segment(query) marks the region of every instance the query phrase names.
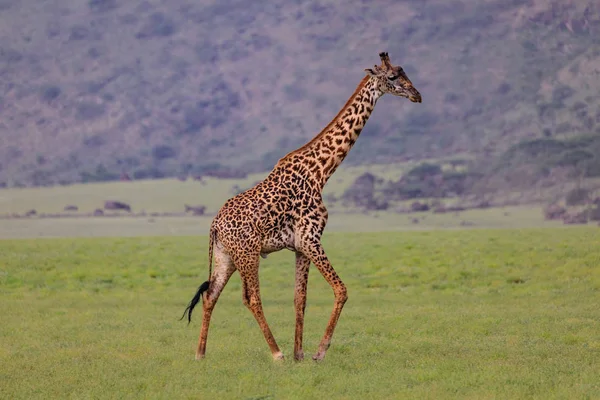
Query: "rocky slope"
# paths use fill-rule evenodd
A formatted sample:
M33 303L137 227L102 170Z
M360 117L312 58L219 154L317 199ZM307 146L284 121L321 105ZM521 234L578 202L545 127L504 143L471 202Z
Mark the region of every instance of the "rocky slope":
M600 126L600 3L590 0L433 0L327 1L157 0L56 2L36 0L0 0L0 185L39 185L118 178L123 171L136 178L205 173L209 170L254 171L269 169L279 157L316 134L334 116L363 76L363 69L378 62L377 52L387 50L395 63L401 63L425 99L421 105L384 97L349 159L348 163L384 163L399 160L453 155L482 156L499 153L522 140L599 132Z

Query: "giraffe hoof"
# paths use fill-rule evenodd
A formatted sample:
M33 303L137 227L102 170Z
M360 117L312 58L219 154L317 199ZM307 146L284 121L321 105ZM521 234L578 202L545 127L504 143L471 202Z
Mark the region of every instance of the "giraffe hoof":
M311 358L315 361L322 361L324 359L325 353L323 352L318 352Z
M284 356L282 352L278 352L278 353L273 354L273 357L274 361L284 360Z
M304 354L301 350L301 352L296 353L294 356L295 361L300 361L304 360Z
M205 356L202 354L196 354L195 356L195 360L198 360L196 361L204 359Z

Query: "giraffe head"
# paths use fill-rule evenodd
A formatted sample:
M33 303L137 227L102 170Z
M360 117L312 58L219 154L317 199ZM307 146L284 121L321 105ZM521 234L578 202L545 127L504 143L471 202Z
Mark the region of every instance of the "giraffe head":
M392 65L387 52L383 52L379 54L381 61L381 65L379 66L375 65L373 69L364 69L372 79L374 79L378 89L385 94L386 92L396 96L405 97L414 102L421 103L422 99L420 93L413 85L401 66L396 66Z

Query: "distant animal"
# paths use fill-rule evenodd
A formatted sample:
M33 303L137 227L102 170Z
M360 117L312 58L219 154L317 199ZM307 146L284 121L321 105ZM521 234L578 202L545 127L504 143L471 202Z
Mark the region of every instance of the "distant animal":
M125 210L129 212L131 212L131 208L129 204L123 202L117 201L105 201L104 205L104 209L109 210Z
M430 207L427 203L423 203L416 201L411 204L411 211L416 212L424 212L429 211Z
M78 211L78 206L74 205L67 205L64 207L64 211Z
M204 311L196 359L205 357L207 336L212 312L221 293L234 271L239 271L241 278L243 303L252 313L262 331L274 359L282 359L283 355L278 346L267 323L262 306L259 285L259 259L284 248L295 252L296 262L295 304L296 322L294 358L299 361L304 358L302 338L309 267L312 262L332 288L335 297L333 310L314 360L322 360L330 345L335 327L347 298L346 287L332 266L321 244L321 237L329 216L322 198L322 189L354 145L380 97L387 93L421 103L421 96L401 67L392 65L387 53L380 53L381 65L365 70L367 74L338 114L319 134L303 146L280 159L268 176L256 185L230 199L224 204L211 224L209 236L209 279L201 285L187 307L182 318L187 314L190 322L193 309L202 298ZM212 270L213 257L216 265Z

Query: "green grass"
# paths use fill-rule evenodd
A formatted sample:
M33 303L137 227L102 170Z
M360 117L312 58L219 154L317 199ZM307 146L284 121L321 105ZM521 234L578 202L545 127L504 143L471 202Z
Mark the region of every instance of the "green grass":
M233 398L237 399L472 398L600 398L600 246L600 229L585 227L559 229L483 230L327 234L323 241L331 259L348 288L350 297L342 315L329 352L322 363L291 361L294 326L293 297L293 256L288 252L275 253L261 263L262 293L266 316L287 360L274 364L257 324L241 301L239 276L234 275L215 309L205 361L192 361L201 318L198 311L190 326L177 320L196 288L207 276L207 237L92 238L0 241L0 399L53 398ZM315 351L330 313L334 296L314 267L310 276L304 349L310 355Z

